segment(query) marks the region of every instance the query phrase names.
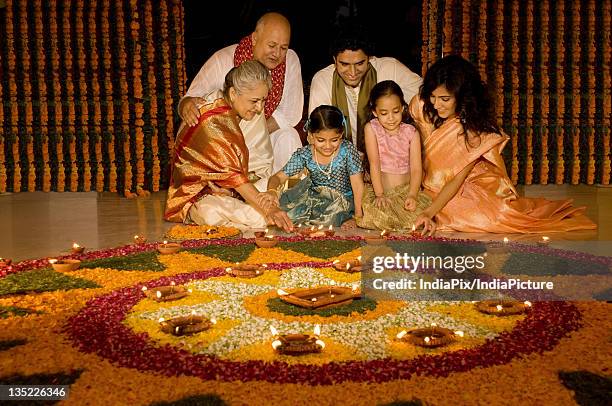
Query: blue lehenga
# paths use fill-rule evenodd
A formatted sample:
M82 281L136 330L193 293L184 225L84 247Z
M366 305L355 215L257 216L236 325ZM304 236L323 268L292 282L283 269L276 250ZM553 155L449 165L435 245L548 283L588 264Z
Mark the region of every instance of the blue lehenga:
M295 152L282 170L289 177L297 174L304 169L308 169L309 175L295 186L281 195L280 200L280 207L287 212L288 216L295 224L310 225L329 225L338 226L352 217L354 210L353 194L349 177L362 172L362 160L355 146L347 140L343 140L339 147L338 153L328 165L319 165L313 158L313 147L307 146L301 148Z

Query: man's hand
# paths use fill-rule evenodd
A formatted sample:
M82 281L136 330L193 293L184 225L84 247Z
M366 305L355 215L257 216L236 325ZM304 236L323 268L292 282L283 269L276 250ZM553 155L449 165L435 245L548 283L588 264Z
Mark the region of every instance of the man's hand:
M286 212L277 207L268 211L266 218L269 224L273 224L282 229L286 232L292 232L294 229L293 223L289 218Z
M422 236L433 236L435 232L436 228L436 224L434 220L424 214L420 214L416 219L414 225L417 232L422 225L423 229L421 233Z
M181 101L179 114L185 123L189 126L195 126L198 122L200 114L197 104L205 102L205 99L198 97L185 97L182 103Z

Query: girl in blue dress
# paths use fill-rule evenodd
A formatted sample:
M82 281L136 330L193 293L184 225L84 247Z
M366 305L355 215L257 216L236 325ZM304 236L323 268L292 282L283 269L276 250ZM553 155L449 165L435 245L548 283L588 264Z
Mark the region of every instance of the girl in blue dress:
M294 224L311 225L328 225L339 226L346 222L345 227L354 227L353 216L362 217L361 204L364 186L362 174L362 160L355 146L343 137L346 124L345 118L340 110L334 106L322 105L313 110L305 126L309 144L295 151L283 169L269 179L267 193L262 195L263 204L278 204L288 215ZM294 187L280 194L278 190L290 176L296 175L306 168L308 175Z

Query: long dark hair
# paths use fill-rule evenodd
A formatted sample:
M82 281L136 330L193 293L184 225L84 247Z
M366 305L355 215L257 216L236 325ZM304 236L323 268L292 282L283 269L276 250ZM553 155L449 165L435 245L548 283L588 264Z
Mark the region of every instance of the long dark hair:
M467 145L471 145L468 138L468 131L477 137L484 132L490 132L502 135L500 129L496 122L494 105L488 92L486 85L482 80L476 67L468 61L457 55L448 55L434 63L426 72L419 96L424 102L424 114L433 124L435 128L440 127L445 120L439 116L430 99L432 92L440 86L444 86L456 99L456 113L464 129L463 134Z

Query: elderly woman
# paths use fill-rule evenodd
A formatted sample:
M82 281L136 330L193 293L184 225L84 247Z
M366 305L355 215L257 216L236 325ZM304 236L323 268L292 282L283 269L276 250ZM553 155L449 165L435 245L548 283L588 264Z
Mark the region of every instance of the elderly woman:
M258 61L247 61L231 70L226 75L222 97L200 107L200 115L197 125L183 127L176 139L172 167L172 174L164 217L168 221L236 227L243 230L263 227L267 224L274 224L289 231L293 227L285 212L274 206L265 209L257 203L259 192L249 181L248 174L249 152L239 125L240 120L251 120L263 110L265 101L271 86L271 79L268 70Z

